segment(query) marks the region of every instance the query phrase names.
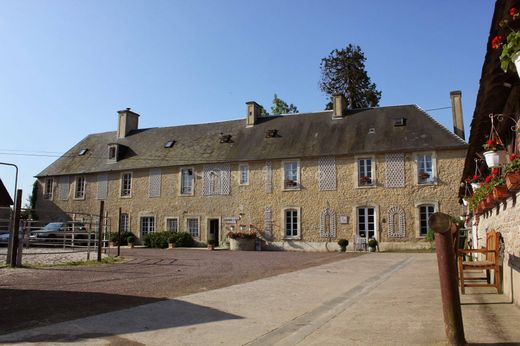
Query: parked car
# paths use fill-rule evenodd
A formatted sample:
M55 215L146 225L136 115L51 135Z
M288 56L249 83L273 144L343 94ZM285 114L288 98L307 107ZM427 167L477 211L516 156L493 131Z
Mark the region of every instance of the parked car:
M8 245L10 237L10 232L6 231L0 231L0 245ZM18 234L19 238L19 242L23 240L23 235L21 227L20 230Z
M43 227L43 228L31 231L30 235L30 239L32 242L43 241L52 242L63 241L64 238L69 239L79 240L88 238L88 231L87 227L83 222L73 221L67 221L65 222L52 222ZM95 234L91 233L90 238L95 240Z

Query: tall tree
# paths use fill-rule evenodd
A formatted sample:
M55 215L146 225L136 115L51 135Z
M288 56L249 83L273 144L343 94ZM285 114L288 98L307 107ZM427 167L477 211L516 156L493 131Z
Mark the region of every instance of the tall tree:
M277 94L274 94L274 98L272 102L271 112L275 115L284 114L286 114L299 113L299 112L296 106L292 104L289 105L284 101L277 96Z
M327 94L331 96L338 94L342 94L346 97L349 110L350 109L372 107L378 106L381 95L381 91L376 90L376 84L372 83L365 69L365 63L366 59L360 47L349 44L346 48L339 50L335 49L329 55L321 60L321 74L320 89ZM332 108L332 103L328 103L327 109Z

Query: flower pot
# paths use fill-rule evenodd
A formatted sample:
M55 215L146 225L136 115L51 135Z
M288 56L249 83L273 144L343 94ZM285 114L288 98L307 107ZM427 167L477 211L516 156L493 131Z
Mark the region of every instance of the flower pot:
M175 247L175 243L169 243L168 246L169 249L174 249Z
M495 201L496 202L501 202L505 200L509 197L509 193L507 187L504 185L498 185L492 190L492 194Z
M346 252L346 248L348 247L344 246L340 246L340 252Z
M506 185L508 190L512 192L520 191L520 171L516 171L518 172L509 172L505 175Z
M134 248L134 243L128 243L130 248Z
M507 154L505 150L501 150L497 151L488 151L483 153L484 157L485 157L486 163L489 168L494 168L506 163L507 161Z
M473 191L477 190L480 186L482 184L478 183L474 182L475 183L471 183L471 184Z
M486 199L486 205L489 207L487 208L492 208L495 204L495 200L493 194L491 193L490 192Z
M511 59L512 61L515 65L517 72L520 78L520 51L513 55Z
M375 252L376 251L376 247L371 247L369 246L368 248L369 252Z
M462 202L464 206L468 206L469 203L468 202L466 199L467 198L462 198Z
M230 238L229 240L230 246L230 250L235 251L255 251L255 245L256 239L240 238L235 238L237 239Z

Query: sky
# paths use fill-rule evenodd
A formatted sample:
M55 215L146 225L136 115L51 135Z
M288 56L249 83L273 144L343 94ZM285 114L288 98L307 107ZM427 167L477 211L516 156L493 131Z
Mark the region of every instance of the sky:
M319 89L321 59L351 43L360 46L365 54L367 72L382 94L379 106L416 104L425 110L450 107L449 91L461 89L466 137L473 114L495 1L454 0L380 0L366 1L344 0L265 0L259 1L163 0L44 0L0 0L0 162L14 163L19 167L18 187L23 189L25 203L36 175L88 134L117 130L117 111L129 107L140 115L139 128L159 127L245 118L247 101L257 101L269 110L275 93L286 102L295 104L302 113L323 110L328 98ZM0 165L0 177L12 195L14 189L14 167ZM428 112L448 129L453 130L451 108Z

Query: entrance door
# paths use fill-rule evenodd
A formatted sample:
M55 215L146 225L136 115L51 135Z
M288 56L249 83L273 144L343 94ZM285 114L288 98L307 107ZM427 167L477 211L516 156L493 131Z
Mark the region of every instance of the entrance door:
M357 208L357 222L358 236L367 240L371 238L375 237L375 208L361 207L363 208Z
M208 240L214 240L215 242L215 246L219 246L219 219L210 219L208 220L209 226L208 224L209 228Z

